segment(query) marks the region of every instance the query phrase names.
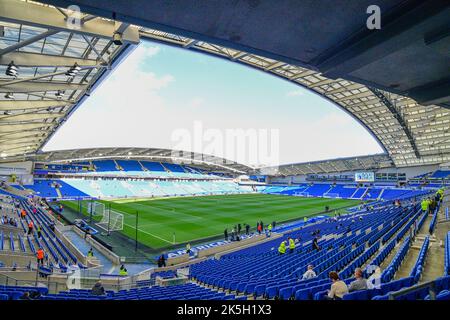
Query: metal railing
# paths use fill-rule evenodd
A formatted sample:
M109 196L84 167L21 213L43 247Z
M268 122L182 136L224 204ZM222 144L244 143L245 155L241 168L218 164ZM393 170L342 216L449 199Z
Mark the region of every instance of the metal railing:
M402 289L398 291L389 293L388 295L388 299L391 300L395 300L396 298L421 289L428 288L429 292L430 300L436 300L436 294L437 296L435 281L430 281L425 283Z

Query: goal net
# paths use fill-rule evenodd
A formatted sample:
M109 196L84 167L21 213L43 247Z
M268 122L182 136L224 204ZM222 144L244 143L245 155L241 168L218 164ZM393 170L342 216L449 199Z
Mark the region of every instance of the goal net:
M102 217L101 221L96 224L97 226L105 231L111 232L112 231L119 231L123 230L124 216L123 214L114 210L105 210L104 214Z
M92 213L93 216L104 216L105 210L105 206L103 203L87 201L84 205L87 213L88 214L90 215Z
M327 193L322 196L325 198L338 198L340 197L339 194L340 193Z

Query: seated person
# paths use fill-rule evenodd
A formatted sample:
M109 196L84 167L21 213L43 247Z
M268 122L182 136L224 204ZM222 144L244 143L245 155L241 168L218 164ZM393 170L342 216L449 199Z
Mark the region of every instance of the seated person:
M23 296L20 296L19 300L31 300L29 292L25 292L21 295Z
M302 279L303 280L311 279L316 277L316 274L313 269L313 265L308 265L307 271L303 274Z
M348 288L344 281L340 280L340 279L337 272L333 271L332 270L329 274L330 279L332 280L332 284L330 290L328 290L327 300L340 300L342 299L344 295L348 293Z
M360 290L364 290L368 289L368 287L366 279L363 278L363 273L361 268L356 268L354 273L355 279L355 280L351 282L349 288L348 287L349 292L359 291Z
M102 285L101 281L97 281L93 287L91 291L92 296L93 295L100 296L105 294L105 290L103 286Z

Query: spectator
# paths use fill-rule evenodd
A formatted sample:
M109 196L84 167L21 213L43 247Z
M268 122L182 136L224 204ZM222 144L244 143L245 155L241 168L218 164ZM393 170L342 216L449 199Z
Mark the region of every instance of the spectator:
M97 281L93 287L91 291L91 294L96 296L100 296L105 295L105 290L103 286L102 285L101 281Z
M41 297L41 293L39 291L36 290L32 291L29 295L30 299L33 300L37 300Z
M38 226L37 231L37 235L39 239L40 239L42 235L41 232L41 228L42 227Z
M224 235L225 241L228 241L228 232L227 227L224 231Z
M28 291L27 291L23 293L22 296L21 295L19 299L22 300L31 300L30 295Z
M268 232L270 236L271 234L272 228L272 224L269 224L268 227Z
M288 239L289 243L289 253L293 253L295 249L295 243L293 239L289 237Z
M186 253L189 254L190 254L191 250L191 246L190 243L187 243L186 246Z
M44 263L44 258L45 254L42 248L40 247L37 251L36 253L38 265L43 265Z
M240 223L237 225L237 230L239 236L242 228L242 227Z
M158 267L166 267L166 261L164 253L158 258Z
M259 235L260 234L262 233L262 226L259 222L257 225L257 229Z
M363 273L361 268L356 268L354 274L356 280L350 283L348 290L350 292L369 289L368 288L366 279L363 278Z
M312 269L314 268L312 264L308 265L307 270L303 275L302 278L302 280L306 280L314 278L317 276L314 270Z
M123 264L122 264L119 270L119 275L122 276L127 276L128 274L127 270Z
M342 299L344 295L348 293L348 288L344 281L340 280L337 272L333 271L329 272L329 276L332 282L331 288L328 291L327 299L332 300L340 300Z
M250 235L249 234L250 225L247 224L245 225L246 235Z
M34 226L33 221L30 220L29 224L28 225L28 233L27 233L28 235L32 234L33 228Z
M94 248L90 248L87 254L87 257L93 257L94 256L93 249Z
M286 250L286 246L285 241L282 241L278 249L279 254L281 255L285 254Z
M320 249L319 245L318 244L318 238L316 237L314 237L312 244L312 249L315 250L319 251Z

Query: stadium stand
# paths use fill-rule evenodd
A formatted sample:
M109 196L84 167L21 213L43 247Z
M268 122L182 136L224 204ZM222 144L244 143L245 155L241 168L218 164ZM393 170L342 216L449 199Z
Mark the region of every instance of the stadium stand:
M167 279L177 277L175 271L154 272L148 280L141 281L133 290L107 291L106 295L100 297L91 295L89 290L73 290L50 294L44 289L41 293L41 299L50 300L63 300L82 299L86 300L167 299L216 299L220 300L256 298L273 299L322 300L330 284L328 273L332 270L338 271L342 279L348 284L353 280L352 275L355 268L362 267L365 271L366 277L370 275L367 267L371 265L383 265L388 256L393 255L381 275L382 283L375 289L353 292L344 296L344 300L386 299L393 292L413 287L420 279L427 255L429 244L429 237L425 238L418 257L408 277L392 281L411 245L411 237L423 224L428 213L422 213L419 202L413 201L416 196L405 197L403 206L394 206L390 201L378 202L372 207L366 207L354 213L325 219L298 229L287 232L280 238L223 255L220 259L211 259L190 265L189 279L195 283L165 287L150 285L156 277ZM49 218L40 209L34 217L31 212L31 205L24 200L17 202L29 212L28 216L43 227L45 235L41 241L34 239L38 245L43 244L50 254L48 258L52 264L59 263L63 265L76 262L76 258L70 255L70 251L51 234L47 224ZM276 251L281 241L286 241L289 237L297 240L294 252L281 255ZM2 291L11 299L18 299L19 293L23 293L23 287L8 287ZM441 299L447 298L448 281L444 278L438 279L440 292L437 296ZM314 279L302 280L302 276L309 264L313 265L317 275ZM426 299L428 292L422 291L404 299ZM446 239L446 248L445 269L448 274L449 238L449 232ZM313 249L312 242L315 237L321 250ZM4 236L2 232L0 245L4 246Z

